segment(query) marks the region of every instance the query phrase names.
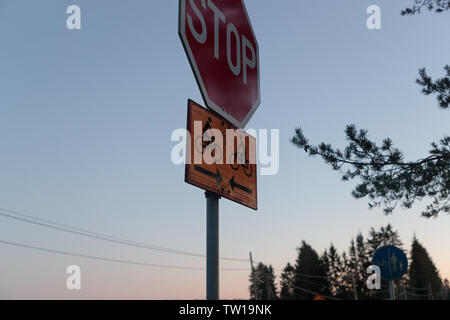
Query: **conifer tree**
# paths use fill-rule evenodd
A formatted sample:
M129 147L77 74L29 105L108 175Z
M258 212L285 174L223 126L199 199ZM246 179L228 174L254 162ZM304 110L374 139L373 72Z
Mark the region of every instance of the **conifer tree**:
M409 268L409 287L412 298L419 299L427 299L440 297L442 287L442 283L437 269L427 251L414 235L411 250L411 262ZM431 287L431 292L429 291Z
M304 241L302 241L302 245L298 248L298 257L296 261L295 269L294 292L294 299L311 300L314 298L314 294L307 291L319 293L327 294L329 285L326 279L327 275L326 276L325 268L316 251L308 244Z
M260 262L256 267L254 271L250 275L250 285L249 289L250 293L250 300L273 300L277 299L277 289L275 285L275 278L274 271L272 266L268 266ZM256 298L255 295L255 290L256 292Z
M295 273L295 268L289 263L288 262L286 266L283 270L281 275L280 286L281 287L280 292L280 299L285 300L290 300L294 298Z
M345 286L343 284L343 279L345 271L344 261L339 254L333 244L331 244L328 251L324 253L327 254L327 260L328 264L326 269L329 286L329 291L332 296L343 298L345 296L346 290Z

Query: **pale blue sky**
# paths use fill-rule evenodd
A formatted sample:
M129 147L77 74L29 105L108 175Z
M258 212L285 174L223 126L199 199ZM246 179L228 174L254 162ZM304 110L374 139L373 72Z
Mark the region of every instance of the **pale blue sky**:
M194 252L205 252L205 199L201 190L184 183L184 167L175 167L170 160L172 130L185 127L187 98L202 101L177 33L178 1L58 0L25 1L0 0L0 207L138 241ZM418 68L425 66L433 76L443 75L442 66L448 63L450 20L449 14L436 15L428 13L413 17L400 17L400 10L413 1L328 0L319 2L247 0L246 4L260 47L262 104L247 127L253 128L280 129L280 170L278 175L258 177L259 211L255 212L226 200L220 202L221 255L246 258L251 250L256 261L272 264L277 272L296 257L295 249L303 238L320 252L332 242L341 250L347 249L350 239L360 231L392 223L408 247L414 231L430 252L442 274L450 279L450 215L428 220L420 217L420 205L409 211L399 210L393 216L385 217L380 210L368 211L367 200L353 200L350 194L354 183L340 183L340 178L318 159L311 159L288 143L295 127L301 125L312 142L326 141L344 147L344 127L351 122L369 130L370 136L379 140L389 135L410 159L426 155L430 143L449 133L450 113L438 109L435 98L423 96L415 82ZM175 271L84 260L0 245L0 298L204 298L205 271ZM156 263L204 267L204 260L126 247L49 230L0 217L0 239L81 253ZM248 271L221 273L221 296L225 298L248 298ZM83 274L83 289L80 293L65 290L65 268L71 264L80 264ZM82 12L82 31L70 31L65 27L66 7L72 4L80 5ZM377 3L382 9L382 30L369 31L366 27L366 7ZM247 267L245 263L222 262L224 267Z

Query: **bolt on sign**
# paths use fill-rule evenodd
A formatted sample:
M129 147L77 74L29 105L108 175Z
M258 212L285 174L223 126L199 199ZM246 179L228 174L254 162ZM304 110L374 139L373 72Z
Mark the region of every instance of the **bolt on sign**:
M260 104L259 49L243 0L180 0L179 7L179 35L206 105L239 128L244 128Z
M256 139L220 116L206 109L193 101L189 99L188 103L187 132L188 130L185 176L185 182L214 193L248 207L257 210L257 176L256 153Z

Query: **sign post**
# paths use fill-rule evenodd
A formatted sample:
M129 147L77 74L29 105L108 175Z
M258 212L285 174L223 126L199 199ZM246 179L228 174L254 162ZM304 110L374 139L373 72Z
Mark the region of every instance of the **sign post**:
M389 260L388 261L390 278L392 278L392 272L393 270L391 256L391 248L389 247L386 248L387 252L387 256ZM390 298L391 300L395 300L395 299L394 280L392 279L389 280ZM395 255L394 256L395 258Z
M179 0L179 35L203 98L207 107L214 112L203 121L204 129L200 139L191 140L191 149L200 148L202 155L214 148L214 160L223 160L217 164L198 163L186 165L185 181L206 190L207 214L207 299L219 299L219 291L218 280L219 276L218 239L219 219L218 214L219 198L223 197L257 210L256 177L256 163L248 160L251 152L256 151L256 145L251 147L245 146L245 137L243 143L239 143L230 165L225 147L215 148L215 140L206 139L202 136L210 129L222 130L244 128L260 104L259 49L243 0ZM213 125L209 119L216 119L221 125ZM254 141L254 138L247 135L248 140ZM188 112L188 128L191 123Z
M219 300L219 199L223 197L257 210L257 167L254 157L256 153L256 139L239 129L235 131L236 127L224 119L190 100L188 104L187 128L188 136L187 145L190 146L186 155L185 182L206 190L207 238L207 300ZM213 162L209 164L204 161L207 154ZM231 154L226 150L232 150ZM231 139L228 135L232 134Z
M390 299L392 300L396 300L394 286L394 282L393 280L389 280L390 295Z
M209 191L205 191L205 195L206 199L207 229L207 279L207 283L206 294L207 300L219 300L219 202L220 196Z

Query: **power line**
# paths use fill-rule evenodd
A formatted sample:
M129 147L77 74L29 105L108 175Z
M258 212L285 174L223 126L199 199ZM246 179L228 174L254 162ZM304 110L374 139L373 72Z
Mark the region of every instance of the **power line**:
M420 297L427 297L430 295L428 294L420 294L414 293L410 291L405 291L406 294Z
M428 290L428 289L427 287L421 288L414 287L409 285L407 285L407 288L413 289L417 291L419 291Z
M0 208L0 215L7 218L13 219L31 224L40 225L38 226L54 229L59 231L66 232L100 240L131 246L168 253L189 256L205 258L207 255L202 254L178 250L157 246L116 237L109 235L91 231L59 223L54 221L42 219L7 209ZM248 262L248 259L221 257L222 260L241 262Z
M320 295L328 299L333 300L343 300L338 298L325 295L321 293L313 291L303 288L295 286L292 286L292 287L301 291L315 295Z
M321 279L328 279L328 277L326 276L313 275L309 274L301 273L297 273L295 274L303 276L305 277ZM273 267L274 270L278 270L279 272L283 272L284 268L283 267L277 268L279 267Z
M296 280L301 281L301 282L317 286L318 287L320 287L323 288L327 286L325 284L321 284L307 280L303 279L299 277L297 277Z
M52 249L40 247L24 244L0 240L0 243L3 244L30 249L59 254L62 255L72 256L89 259L95 260L99 260L109 262L135 265L152 267L159 268L173 269L192 270L205 270L205 268L168 265L155 264L151 263L140 262L118 259L96 256L82 254L65 251ZM222 271L248 271L248 268L223 268Z
M56 226L23 218L14 216L0 212L0 216L1 216L36 225L61 231L79 235L87 237L121 244L142 248L159 251L172 253L176 253L188 255L192 255L198 257L203 257L203 255L199 254L179 252L177 251L168 250L161 248L139 244L126 240L117 240L114 238L107 236L98 236L94 234L90 234L85 232L71 230Z
M313 275L301 273L295 273L298 275L311 278L326 279L328 279L328 277L324 276Z

